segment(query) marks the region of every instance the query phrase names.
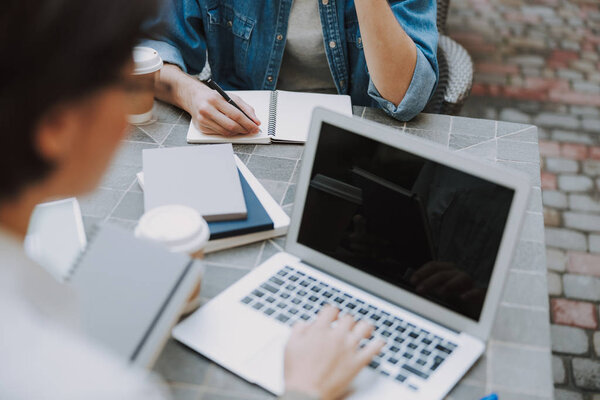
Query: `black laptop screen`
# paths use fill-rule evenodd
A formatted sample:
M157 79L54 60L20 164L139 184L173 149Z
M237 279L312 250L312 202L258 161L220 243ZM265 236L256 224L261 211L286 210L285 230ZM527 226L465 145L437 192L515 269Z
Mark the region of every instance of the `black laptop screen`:
M511 189L331 125L323 123L315 157L297 241L308 247L475 320L479 319L514 194Z

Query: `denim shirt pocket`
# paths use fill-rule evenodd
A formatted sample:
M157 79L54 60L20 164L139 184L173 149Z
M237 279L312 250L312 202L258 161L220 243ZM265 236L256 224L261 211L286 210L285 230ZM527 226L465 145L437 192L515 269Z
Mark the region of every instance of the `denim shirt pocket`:
M209 34L215 35L219 43L219 47L223 49L231 49L236 66L236 70L244 70L246 62L251 36L255 26L255 21L235 10L231 0L210 1L207 10L207 22Z
M362 50L363 48L363 44L358 22L357 20L346 23L346 39L349 45L353 47L351 49L356 48Z

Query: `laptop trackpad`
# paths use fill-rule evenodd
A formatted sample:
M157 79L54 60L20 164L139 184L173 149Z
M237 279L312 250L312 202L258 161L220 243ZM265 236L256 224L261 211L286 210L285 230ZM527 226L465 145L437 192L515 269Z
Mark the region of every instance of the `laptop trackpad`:
M289 333L275 336L257 352L244 363L243 369L247 374L249 379L270 391L278 395L284 394L284 352L285 346L289 337Z

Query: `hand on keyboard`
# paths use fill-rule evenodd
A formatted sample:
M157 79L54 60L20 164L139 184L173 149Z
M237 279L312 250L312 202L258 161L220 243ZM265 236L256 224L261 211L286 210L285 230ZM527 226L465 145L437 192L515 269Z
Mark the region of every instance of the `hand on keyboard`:
M351 381L373 358L383 347L385 343L381 340L372 340L363 347L359 347L360 340L370 337L373 329L373 325L362 321L357 323L350 315L344 315L338 319L339 310L331 306L325 306L314 321L309 323L301 322L295 324L285 351L285 376L286 390L293 390L317 396L323 400L336 399L343 395Z

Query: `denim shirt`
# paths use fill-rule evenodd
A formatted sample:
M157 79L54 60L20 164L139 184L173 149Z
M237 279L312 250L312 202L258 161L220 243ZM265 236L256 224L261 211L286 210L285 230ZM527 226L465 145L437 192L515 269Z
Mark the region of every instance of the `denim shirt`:
M201 72L208 58L214 79L226 90L275 90L285 47L285 39L292 0L165 0L163 9L157 19L148 23L146 27L149 39L142 44L156 49L165 62L177 65L185 72L195 74ZM363 49L363 45L354 0L319 0L319 7L327 58L338 93L350 95L354 105L378 107L398 120L409 120L422 111L433 93L438 80L438 68L436 55L438 36L436 24L436 0L413 0L389 1L392 11L403 28L416 44L417 52L417 63L409 88L400 104L396 105L382 97L370 78Z

